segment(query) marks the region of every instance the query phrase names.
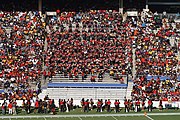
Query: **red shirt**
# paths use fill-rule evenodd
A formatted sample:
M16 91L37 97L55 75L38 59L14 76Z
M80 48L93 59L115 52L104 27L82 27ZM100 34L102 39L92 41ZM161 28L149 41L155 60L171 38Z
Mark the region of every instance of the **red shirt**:
M9 103L8 106L9 109L12 109L13 105L12 103Z
M107 101L107 105L111 105L111 102L109 101Z
M125 101L124 104L127 105L128 105L128 101Z
M101 106L101 102L99 100L97 104L99 106Z
M148 105L151 105L152 103L152 101L150 99L148 102Z
M115 105L119 105L121 103L119 102L114 102Z
M63 105L65 103L62 101L60 101L60 105Z
M89 105L89 102L86 102L84 103L86 107L87 106Z
M39 102L37 100L35 103L35 107L38 108L39 106Z
M140 101L138 101L137 100L136 105L140 105Z

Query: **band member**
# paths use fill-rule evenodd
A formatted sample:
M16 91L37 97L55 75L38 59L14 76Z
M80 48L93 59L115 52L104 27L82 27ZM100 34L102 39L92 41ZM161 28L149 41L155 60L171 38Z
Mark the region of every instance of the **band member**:
M129 110L134 110L133 103L133 101L132 100L128 100Z
M40 101L36 100L35 105L34 113L36 113L38 110L39 106L39 102Z
M139 99L138 99L135 104L136 106L135 111L138 112L140 111L140 103Z
M97 106L97 112L101 112L102 106L101 100L98 99Z
M125 108L125 112L129 112L128 102L127 99L125 99L124 104Z
M142 109L144 112L145 108L145 100L142 100L141 105L142 103Z
M63 99L60 99L59 104L61 113L62 112L64 112L64 103Z
M159 105L159 109L161 112L163 108L162 101L160 98Z
M107 112L111 112L111 103L110 99L108 99L107 104Z
M81 101L82 111L84 110L84 105L85 101L83 97Z
M90 100L91 110L93 110L94 102L92 98Z
M115 106L115 111L116 113L119 112L119 107L120 103L119 100L115 100L114 104Z
M89 112L89 100L87 99L84 103L84 112Z
M151 99L149 99L148 102L148 111L151 112L152 111L153 103Z

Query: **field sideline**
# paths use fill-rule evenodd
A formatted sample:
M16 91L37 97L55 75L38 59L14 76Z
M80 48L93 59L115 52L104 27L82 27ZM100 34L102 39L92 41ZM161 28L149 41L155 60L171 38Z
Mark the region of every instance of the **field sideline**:
M129 119L138 120L169 120L169 118L173 119L174 120L178 120L180 117L180 112L178 113L148 113L145 115L144 113L140 113L122 114L85 114L67 115L33 115L15 116L0 116L0 120L1 119L7 120L5 119L13 120L17 119L19 120L23 119L30 120L55 120L59 119L68 120L86 120L97 120L95 119L102 120L121 120L131 120Z

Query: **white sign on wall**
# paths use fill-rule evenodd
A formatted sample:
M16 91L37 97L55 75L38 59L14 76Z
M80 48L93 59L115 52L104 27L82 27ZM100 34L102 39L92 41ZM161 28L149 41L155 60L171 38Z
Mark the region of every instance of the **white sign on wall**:
M127 15L130 16L134 17L132 16L138 16L138 12L136 11L127 11Z
M58 14L55 12L46 12L46 15L51 16L56 16Z

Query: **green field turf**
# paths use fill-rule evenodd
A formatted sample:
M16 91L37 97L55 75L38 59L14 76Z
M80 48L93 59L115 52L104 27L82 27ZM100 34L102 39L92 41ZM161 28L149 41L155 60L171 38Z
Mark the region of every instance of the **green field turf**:
M167 116L169 115L166 115L162 116L148 116L154 119L155 120L180 120L180 115L175 115Z
M0 118L0 120L175 120L180 120L180 110L174 110L174 109L159 111L158 109L154 109L152 112L148 112L147 110L136 113L137 112L131 111L130 113L126 113L125 114L124 109L118 113L115 113L113 110L109 113L105 111L98 113L97 113L95 108L94 110L87 112L89 113L84 113L81 108L78 108L74 110L69 112L64 112L62 113L57 110L56 115L44 114L40 114L38 113L34 114L33 112L30 114L29 114L24 113L26 112L20 111L18 115L2 115L1 113ZM148 113L146 114L151 118L144 116L144 112ZM170 114L172 113L176 115L168 115L168 113ZM27 118L27 116L31 117L32 118ZM22 118L17 118L18 116ZM2 117L6 117L3 119L2 118Z
M118 114L113 111L115 110L113 110L109 113L106 111L106 110L100 113L96 112L96 109L93 110L88 112L89 113L84 113L81 108L78 108L69 112L59 112L57 108L56 111L56 115L68 115L81 114ZM151 112L150 113L179 113L180 111L180 109L178 110L171 109L167 110L165 109L162 111L157 110L159 109L155 109ZM19 116L20 114L20 116L29 115L47 115L49 114L44 114L38 113L34 114L32 109L32 112L30 114L26 114L24 111L18 110L19 111L17 115ZM123 108L119 113L122 114L133 114L137 112L131 111L129 113L125 113ZM147 110L143 111L137 113L142 113L146 112L149 113ZM3 115L1 114L0 114L1 117Z
M10 119L13 120L147 120L149 119L143 116L135 116L133 117L84 117L76 118L78 117L68 118L42 118L36 119L38 118L34 119L35 118L31 119L33 118L29 119L25 118L26 119L18 119L20 118L16 119ZM9 119L2 119L5 120L11 120Z
M19 119L20 118L16 119L17 118L11 119L1 119L4 120L150 120L150 119L144 116L125 116L127 117L123 116L119 117L115 116L117 117L78 117L80 118L76 117L70 118L69 117L65 118L33 118L29 119L31 118L27 119L29 118ZM154 120L171 120L169 119L174 120L180 120L180 116L176 115L172 116L149 116Z
M113 116L115 117L111 116L108 117L104 116L99 117L95 116L97 117L66 117L48 118L50 117L46 118L14 118L16 117L9 119L11 118L7 119L4 119L0 118L0 120L150 120L150 119L144 116ZM171 116L165 115L153 115L148 117L152 118L154 120L180 120L180 115L169 115Z

